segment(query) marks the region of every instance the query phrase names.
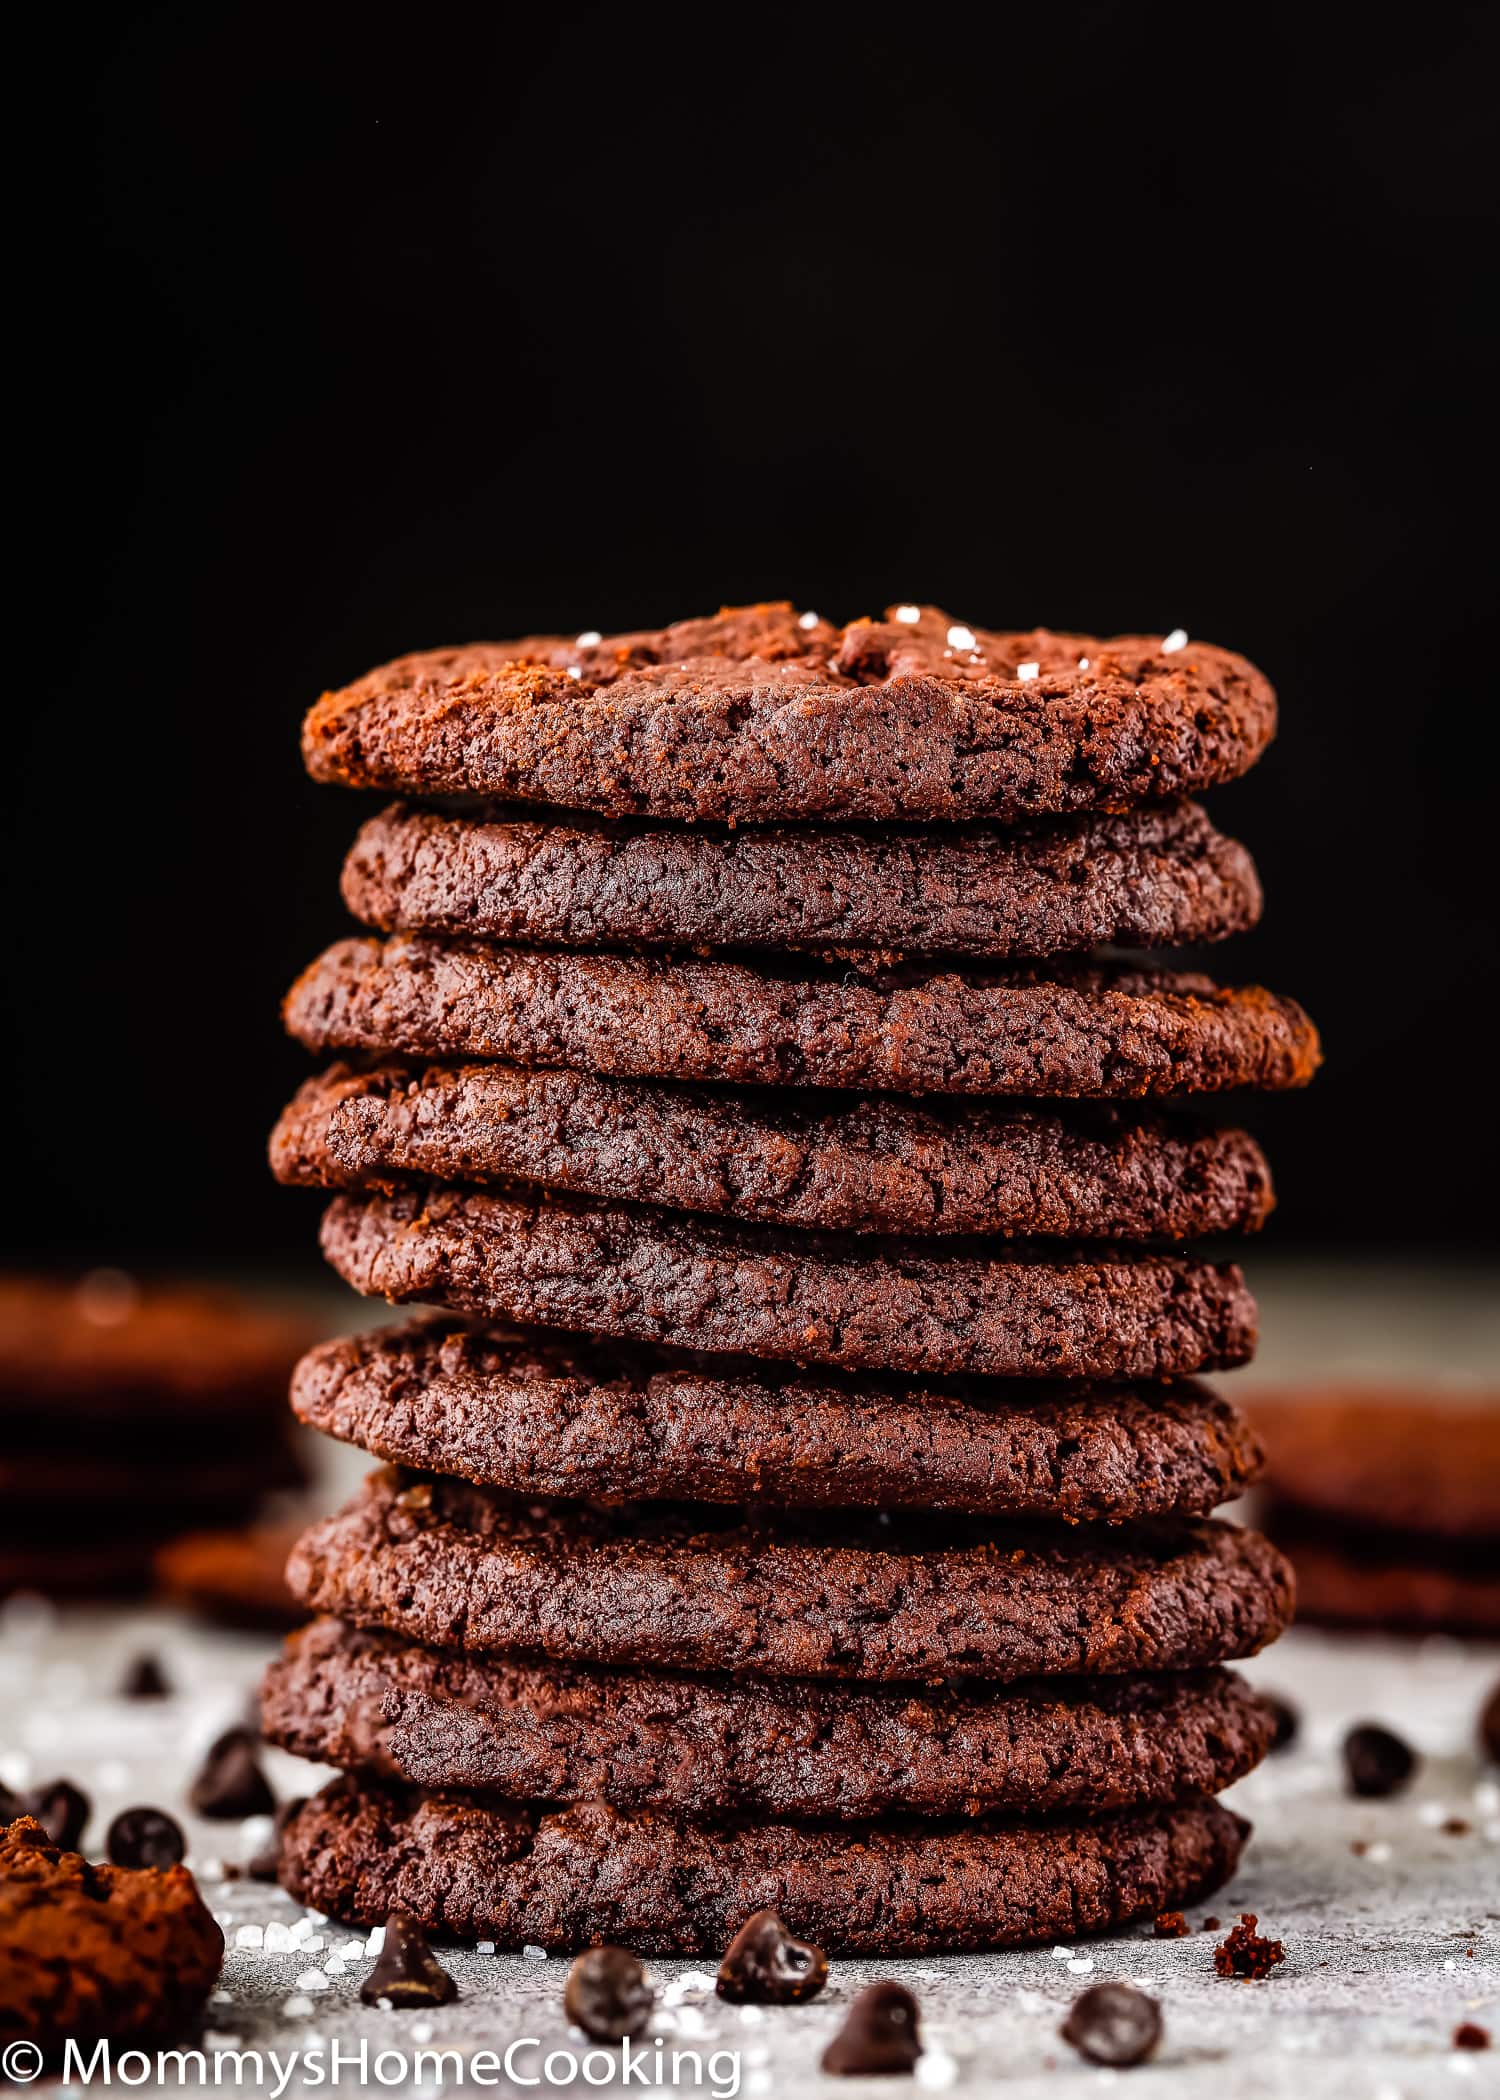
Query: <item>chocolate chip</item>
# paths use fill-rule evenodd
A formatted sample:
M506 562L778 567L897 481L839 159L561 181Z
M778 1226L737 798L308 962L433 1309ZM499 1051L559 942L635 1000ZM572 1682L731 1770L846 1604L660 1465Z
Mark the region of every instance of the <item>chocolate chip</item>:
M1257 1915L1245 1913L1224 1940L1215 1950L1215 1969L1218 1976L1243 1980L1262 1980L1272 1968L1286 1959L1283 1943L1259 1936L1256 1931Z
M377 2005L382 1998L397 2010L445 2004L457 1995L457 1984L435 1959L420 1925L408 1915L395 1911L387 1917L381 1954L360 1988L361 2000L367 2005Z
M1479 1723L1479 1736L1482 1751L1492 1761L1500 1765L1500 1682L1497 1683L1482 1708Z
M1107 1981L1085 1990L1074 2002L1059 2030L1062 2038L1091 2063L1112 2068L1132 2067L1146 2060L1158 2046L1164 2028L1160 2006L1153 1997L1127 1984Z
M1289 1747L1296 1739L1300 1731L1300 1714L1292 1704L1279 1694L1266 1692L1261 1695L1265 1702L1273 1711L1275 1723L1270 1749L1271 1754L1275 1754Z
M1164 1911L1155 1917L1153 1925L1154 1936L1163 1939L1174 1939L1188 1936L1191 1929L1182 1911Z
M246 1863L245 1874L250 1879L272 1883L278 1881L282 1847L286 1827L296 1813L306 1805L306 1797L299 1796L286 1801L275 1812L272 1829L267 1841Z
M619 1947L603 1946L586 1951L574 1961L568 1973L564 1994L564 2008L567 2018L594 2040L613 2043L637 2036L644 2030L653 2010L655 1994L644 1967L634 1955Z
M1343 1742L1343 1755L1349 1793L1366 1798L1385 1798L1400 1792L1409 1782L1415 1770L1417 1761L1415 1754L1405 1742L1387 1729L1374 1724L1364 1724L1349 1731Z
M196 1813L214 1820L242 1820L253 1815L274 1813L276 1800L257 1760L255 1743L248 1731L237 1726L225 1732L211 1745L202 1767L189 1792L189 1803Z
M1455 2029L1451 2042L1455 2049L1469 2051L1487 2050L1491 2045L1491 2037L1488 2030L1476 2023L1464 2022Z
M91 1813L91 1801L81 1790L64 1778L34 1791L29 1800L29 1812L45 1830L51 1843L64 1850L77 1850Z
M1443 1821L1441 1828L1443 1834L1455 1837L1465 1836L1471 1833L1472 1826L1467 1820L1456 1816L1450 1816Z
M171 1685L155 1656L144 1652L134 1658L123 1675L119 1688L119 1697L131 1700L145 1700L171 1697Z
M121 1812L110 1825L106 1837L106 1854L111 1863L122 1868L166 1868L182 1862L186 1848L182 1830L170 1816L155 1808L140 1806Z
M893 1982L879 1982L864 1989L853 1999L843 2025L823 2053L822 2070L834 2075L861 2075L910 2072L923 2052L919 2036L919 2013L916 1999L907 1989Z
M754 1913L734 1937L719 1968L716 1987L719 1995L732 2002L795 2003L811 1999L823 1988L828 1976L828 1960L822 1949L795 1939L775 1909L765 1908Z

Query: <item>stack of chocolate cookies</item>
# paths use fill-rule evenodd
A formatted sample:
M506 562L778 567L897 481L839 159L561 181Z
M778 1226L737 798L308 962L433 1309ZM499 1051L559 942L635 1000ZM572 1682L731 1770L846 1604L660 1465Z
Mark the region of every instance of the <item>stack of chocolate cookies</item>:
M1224 1664L1275 1637L1292 1607L1287 1565L1259 1535L1209 1519L1257 1470L1254 1434L1195 1374L1249 1357L1256 1315L1238 1270L1183 1243L1259 1227L1273 1199L1255 1141L1156 1107L1164 1097L1303 1085L1318 1062L1314 1030L1290 1000L1094 950L1211 942L1254 922L1261 902L1252 862L1183 795L1245 770L1273 733L1274 696L1249 663L1186 640L985 633L916 605L846 627L766 605L648 633L528 641L406 658L319 702L304 735L314 777L413 797L367 822L345 867L344 896L372 933L335 944L289 994L292 1034L341 1060L301 1089L272 1141L279 1176L332 1190L323 1251L359 1291L443 1308L438 1317L316 1349L293 1381L300 1419L383 1460L354 1504L301 1539L288 1578L316 1618L272 1670L263 1701L268 1736L346 1773L286 1824L282 1878L305 1901L354 1921L401 1911L486 1942L711 1954L763 1904L826 1948L878 1953L1054 1940L1182 1905L1232 1873L1246 1827L1212 1798L1265 1753L1274 1715Z

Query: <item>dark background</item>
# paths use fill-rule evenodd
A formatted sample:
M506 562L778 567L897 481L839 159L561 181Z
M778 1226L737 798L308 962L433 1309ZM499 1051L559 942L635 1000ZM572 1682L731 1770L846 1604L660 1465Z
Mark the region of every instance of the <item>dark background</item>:
M1324 1027L1330 1061L1314 1093L1261 1114L1282 1181L1281 1244L1473 1246L1494 1231L1496 756L1488 397L1495 375L1492 59L1474 10L1419 9L1388 30L1355 10L1115 7L696 14L663 26L622 7L487 12L150 8L89 35L70 17L20 99L44 143L29 172L16 434L38 440L42 468L11 514L28 555L13 623L31 670L13 689L8 1024L12 1256L313 1260L309 1208L269 1183L262 1140L305 1062L277 1033L278 994L342 921L336 868L364 805L301 778L297 723L319 690L411 646L534 630L643 623L781 594L841 618L914 597L981 624L1190 630L1253 655L1280 686L1284 729L1269 758L1212 806L1256 850L1269 890L1268 924L1213 965L1301 996Z

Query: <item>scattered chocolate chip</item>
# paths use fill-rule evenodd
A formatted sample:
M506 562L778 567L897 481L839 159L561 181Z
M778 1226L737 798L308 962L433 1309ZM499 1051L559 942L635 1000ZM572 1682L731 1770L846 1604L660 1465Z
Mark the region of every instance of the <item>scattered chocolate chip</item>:
M1244 1913L1226 1938L1215 1950L1215 1969L1218 1976L1246 1980L1261 1980L1286 1957L1283 1943L1259 1936L1256 1931L1258 1920L1255 1914Z
M393 1912L386 1919L381 1954L361 1986L361 2002L374 2007L383 1999L397 2010L446 2004L457 1995L457 1984L435 1959L420 1925L405 1913Z
M795 1939L775 1909L767 1908L754 1913L734 1937L719 1968L716 1987L719 1995L730 2001L787 2004L806 2001L820 1992L828 1977L828 1960L822 1949Z
M227 1862L224 1868L224 1879L229 1880L251 1880L273 1883L278 1881L283 1840L286 1827L298 1811L306 1805L306 1797L297 1796L280 1805L275 1812L270 1833L265 1843L243 1863Z
M91 1813L91 1801L80 1789L65 1779L59 1779L34 1791L29 1799L29 1812L46 1832L50 1842L64 1851L77 1850Z
M1174 1939L1187 1936L1191 1929L1182 1911L1164 1911L1155 1917L1153 1928L1154 1936L1161 1939Z
M164 1812L148 1806L141 1806L122 1811L110 1824L106 1837L106 1854L111 1863L124 1868L166 1868L182 1862L186 1848L183 1832L176 1822Z
M836 2075L869 2075L912 2071L923 2051L919 2035L918 2003L909 1990L889 1980L868 1986L853 1999L843 2025L823 2053L821 2064L824 2072Z
M1482 1708L1479 1723L1479 1736L1481 1747L1488 1759L1500 1765L1500 1682L1497 1682Z
M1206 1932L1215 1932L1221 1929L1222 1922L1217 1915L1206 1917L1203 1922L1202 1930Z
M1130 2067L1145 2061L1159 2045L1163 2029L1161 2009L1156 1999L1128 1984L1107 1981L1085 1990L1074 2002L1059 2030L1062 2038L1091 2063L1112 2068Z
M245 1870L247 1877L259 1881L274 1883L278 1880L283 1840L286 1828L293 1817L306 1803L306 1797L297 1796L282 1804L275 1812L271 1832L266 1842L247 1862Z
M155 1655L143 1653L134 1658L125 1671L119 1687L119 1697L131 1700L145 1700L171 1697L171 1685Z
M1300 1730L1300 1715L1297 1709L1281 1695L1264 1691L1261 1696L1274 1712L1275 1726L1270 1748L1271 1755L1287 1749L1298 1737Z
M1396 1794L1408 1784L1416 1768L1416 1755L1404 1741L1389 1730L1374 1724L1364 1724L1349 1731L1344 1740L1343 1753L1349 1792L1363 1798L1384 1798Z
M1443 1834L1456 1837L1470 1834L1472 1826L1467 1820L1456 1816L1450 1816L1442 1822L1441 1829Z
M1487 2028L1472 2022L1464 2022L1455 2029L1452 2039L1454 2049L1472 2051L1487 2050L1491 2045L1491 2037Z
M652 2015L656 1995L643 1965L633 1954L616 1946L601 1946L580 1954L569 1969L564 1992L564 2008L567 2018L593 2040L615 2043L640 2035Z
M245 1729L237 1726L225 1732L211 1745L202 1767L189 1792L189 1804L199 1815L216 1820L242 1820L253 1815L274 1813L276 1800L257 1760L255 1741Z

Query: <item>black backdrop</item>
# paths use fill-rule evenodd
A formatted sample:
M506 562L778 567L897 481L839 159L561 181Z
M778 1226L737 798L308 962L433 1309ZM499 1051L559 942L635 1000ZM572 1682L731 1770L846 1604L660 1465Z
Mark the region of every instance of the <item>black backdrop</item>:
M1302 996L1324 1026L1331 1060L1314 1094L1262 1115L1281 1173L1283 1243L1470 1245L1492 1231L1496 740L1484 416L1494 376L1490 64L1472 10L1421 9L1387 32L1359 10L1058 7L974 10L700 12L666 27L623 7L484 12L150 8L91 37L63 18L16 116L37 118L21 327L33 374L10 402L15 429L41 441L42 469L11 515L27 545L14 689L8 1021L11 1252L95 1258L311 1256L309 1211L265 1177L263 1133L303 1062L277 1035L279 991L342 921L335 871L362 804L301 780L296 725L317 691L402 648L486 634L640 623L777 594L840 616L920 597L982 623L1189 630L1251 653L1280 685L1285 728L1263 767L1213 806L1256 849L1270 893L1267 926L1215 962Z

